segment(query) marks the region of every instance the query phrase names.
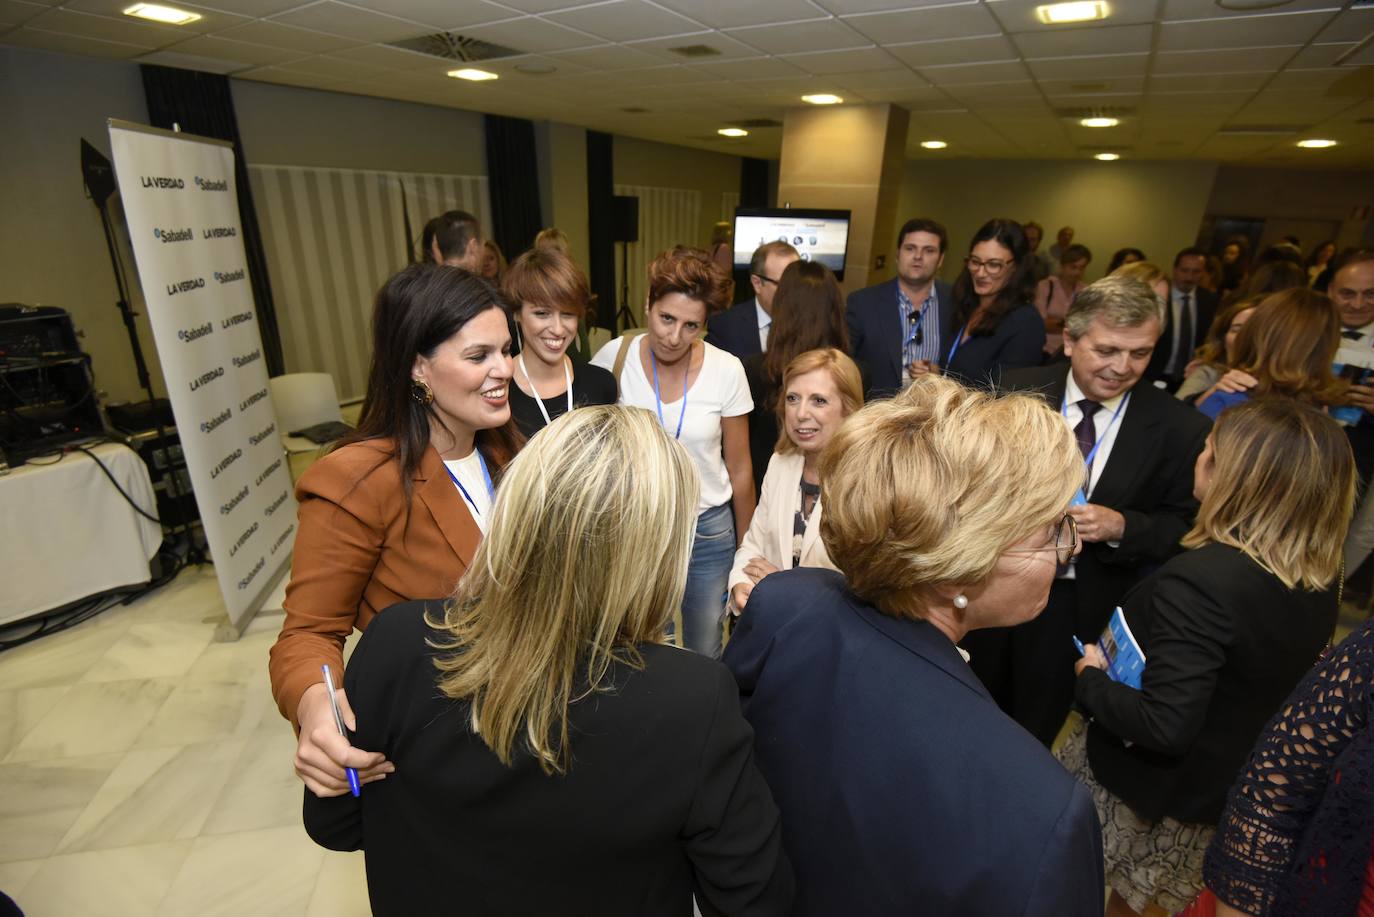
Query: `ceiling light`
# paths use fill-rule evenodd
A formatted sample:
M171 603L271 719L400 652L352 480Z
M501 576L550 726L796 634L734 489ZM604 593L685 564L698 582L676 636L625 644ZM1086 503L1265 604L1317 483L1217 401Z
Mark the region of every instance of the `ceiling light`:
M748 136L749 132L743 129L734 127L718 129L717 133L722 136L735 138Z
M1088 117L1080 120L1079 125L1090 128L1107 128L1116 126L1120 123L1117 118L1109 117Z
M1104 152L1096 154L1094 158L1100 161L1116 161L1120 159L1120 155L1112 152Z
M1037 6L1035 12L1042 23L1053 25L1104 19L1109 15L1108 4L1103 0L1082 0L1082 2L1068 2Z
M1316 149L1328 148L1337 145L1337 141L1329 139L1317 138L1300 140L1296 145L1301 148Z
M945 149L948 145L947 142L940 140L928 140L920 142L920 146L926 149L935 150Z
M144 3L139 3L122 10L125 15L165 24L182 25L201 19L202 15L166 6Z
M466 68L456 70L448 71L447 76L470 81L485 81L498 79L498 75L491 72L473 68Z
M829 105L843 103L843 98L837 95L823 93L819 94L802 95L801 99L805 102L816 105Z

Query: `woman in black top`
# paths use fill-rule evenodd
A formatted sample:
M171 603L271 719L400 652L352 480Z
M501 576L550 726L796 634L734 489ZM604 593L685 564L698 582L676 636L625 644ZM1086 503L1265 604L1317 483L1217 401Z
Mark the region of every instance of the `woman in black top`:
M358 643L344 680L357 723L357 744L383 752L396 769L354 796L305 797L304 823L313 840L334 850L365 850L370 902L375 914L574 915L692 915L694 896L703 915L785 915L793 902L793 875L782 850L778 809L754 762L753 734L741 715L737 685L722 663L663 644L667 622L681 604L694 537L699 482L690 456L642 409L602 405L569 413L535 436L505 471L487 536L451 600L404 603L379 616Z
M960 330L956 342L941 360L943 372L964 382L984 387L996 384L1003 369L1040 365L1046 336L1044 321L1034 304L1035 288L1034 259L1020 224L1012 220L994 219L983 225L973 237L965 264L952 290Z
M778 401L784 371L794 358L805 352L833 348L848 354L849 341L845 317L845 299L832 272L820 262L794 261L782 271L774 299L773 318L766 351L742 360L754 407L749 416L750 447L756 490L761 492L763 479L779 438Z
M1186 549L1133 589L1122 602L1123 617L1145 656L1138 689L1113 679L1101 648L1090 644L1077 664L1076 699L1093 724L1069 736L1058 756L1091 790L1102 821L1108 885L1113 889L1108 915L1136 914L1152 903L1170 913L1183 909L1202 887L1202 860L1230 787L1265 724L1317 658L1332 635L1338 607L1336 580L1355 493L1354 458L1340 427L1324 413L1288 399L1257 399L1223 412L1195 466L1195 494L1201 502L1197 523L1181 542Z
M618 389L614 378L606 369L574 361L568 353L587 310L590 293L586 276L566 254L552 246L537 246L521 255L505 272L501 287L510 303L520 336L520 351L515 361L514 386L510 388L510 403L514 421L525 437L531 437L551 421L578 406L615 403Z

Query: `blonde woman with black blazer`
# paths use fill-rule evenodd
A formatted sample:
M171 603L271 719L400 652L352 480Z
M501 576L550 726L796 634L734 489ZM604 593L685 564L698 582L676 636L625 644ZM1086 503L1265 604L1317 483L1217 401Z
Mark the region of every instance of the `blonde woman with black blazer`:
M795 357L784 370L778 408L778 419L781 431L763 480L761 497L749 528L737 552L729 580L731 609L737 613L744 608L754 586L768 574L796 567L816 567L835 569L820 538L821 502L820 497L819 456L844 419L863 405L861 375L855 363L837 348L810 350Z

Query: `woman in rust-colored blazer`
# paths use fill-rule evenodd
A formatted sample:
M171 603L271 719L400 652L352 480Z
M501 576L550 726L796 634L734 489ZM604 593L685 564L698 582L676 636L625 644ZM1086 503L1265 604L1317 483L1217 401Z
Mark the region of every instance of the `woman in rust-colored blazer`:
M344 767L356 767L364 780L377 779L392 768L381 755L354 748L337 731L320 667L329 664L337 686L342 685L342 648L353 628L365 629L378 612L401 601L448 597L467 568L487 526L495 478L522 443L510 419L507 388L511 373L509 321L496 290L461 268L415 264L392 277L378 294L373 317L373 355L366 398L357 431L305 473L297 485L299 516L291 579L286 592L286 619L268 663L273 693L283 715L300 731L295 769L309 787L321 797L349 791ZM342 689L335 691L351 727L352 714Z

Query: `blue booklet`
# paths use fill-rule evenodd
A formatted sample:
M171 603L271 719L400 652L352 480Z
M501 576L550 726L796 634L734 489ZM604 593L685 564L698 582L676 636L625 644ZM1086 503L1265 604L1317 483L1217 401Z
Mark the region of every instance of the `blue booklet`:
M1107 673L1113 680L1138 690L1141 686L1141 679L1145 664L1145 655L1126 622L1122 609L1118 605L1099 641L1099 647L1107 659Z

